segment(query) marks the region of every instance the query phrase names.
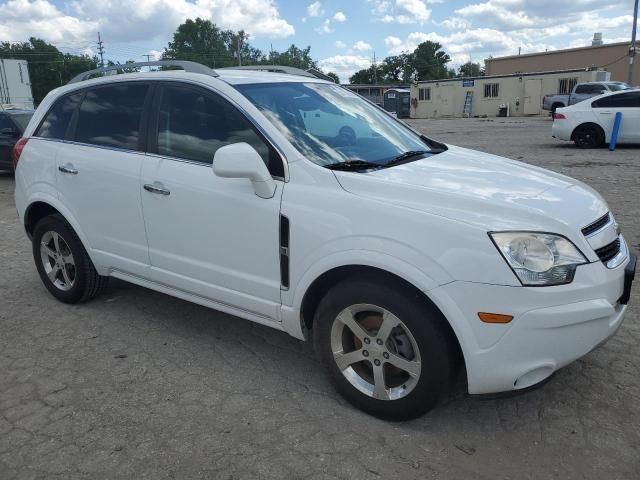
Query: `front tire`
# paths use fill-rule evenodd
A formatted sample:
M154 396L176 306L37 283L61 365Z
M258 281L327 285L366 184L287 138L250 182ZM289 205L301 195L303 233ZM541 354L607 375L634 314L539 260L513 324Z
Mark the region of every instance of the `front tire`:
M65 303L75 304L90 300L103 291L109 278L98 275L84 247L74 231L61 215L51 215L44 218L38 222L34 230L32 246L34 259L37 270L44 285L55 298Z
M446 321L437 308L418 296L394 287L372 281L355 279L342 282L329 291L320 303L315 316L313 333L315 346L336 388L346 400L361 410L380 418L390 420L405 420L419 417L434 407L442 395L449 390L456 363L449 337L443 326Z

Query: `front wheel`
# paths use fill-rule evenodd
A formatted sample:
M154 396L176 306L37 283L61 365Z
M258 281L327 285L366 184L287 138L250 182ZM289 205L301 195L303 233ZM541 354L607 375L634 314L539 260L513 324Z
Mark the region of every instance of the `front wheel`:
M314 338L315 346L337 389L350 403L368 413L383 419L404 420L418 417L433 408L442 394L449 389L455 363L449 339L443 328L444 319L437 309L420 298L397 289L369 281L349 280L336 285L320 303L314 320Z

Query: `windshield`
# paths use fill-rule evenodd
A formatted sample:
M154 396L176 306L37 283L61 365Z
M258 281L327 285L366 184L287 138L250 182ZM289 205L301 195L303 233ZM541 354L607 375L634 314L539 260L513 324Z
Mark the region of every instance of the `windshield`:
M383 167L395 163L413 160L435 152L417 135L387 114L349 90L334 84L306 83L250 84L235 87L251 100L305 157L322 166L334 166L342 164L379 166Z
M631 87L625 83L609 83L607 85L611 91L617 91L630 89Z
M11 116L15 123L19 126L20 130L24 131L26 128L32 116L32 114L15 114Z

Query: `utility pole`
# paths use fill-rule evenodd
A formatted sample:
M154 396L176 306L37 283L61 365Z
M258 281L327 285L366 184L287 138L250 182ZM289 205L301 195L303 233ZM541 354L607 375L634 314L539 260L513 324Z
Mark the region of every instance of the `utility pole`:
M375 50L373 50L373 64L374 80L374 84L376 84L378 83L377 76L377 72L376 57Z
M142 55L142 56L147 58L147 62L148 62L152 61L150 59L152 55L148 54L146 54Z
M103 42L101 41L100 32L98 32L98 43L97 41L98 46L98 50L101 60L101 67L104 68L104 59L103 54L104 56L104 51Z
M639 0L635 0L634 13L633 25L632 30L632 36L631 43L629 51L629 65L628 84L633 86L633 76L634 62L636 51L636 40L637 24L638 16Z

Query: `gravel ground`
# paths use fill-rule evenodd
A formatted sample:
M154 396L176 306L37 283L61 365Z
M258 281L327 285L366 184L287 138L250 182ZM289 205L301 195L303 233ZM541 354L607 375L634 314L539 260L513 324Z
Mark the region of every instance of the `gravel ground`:
M82 306L69 306L56 302L41 285L32 262L29 244L15 216L12 176L0 177L0 479L33 478L61 479L78 478L273 478L534 479L640 479L640 295L637 281L625 324L611 341L563 370L542 388L520 396L500 399L469 398L459 391L445 404L421 419L404 423L386 423L356 411L339 398L328 383L309 346L277 331L115 280L104 297ZM589 183L605 195L633 246L640 242L640 149L628 147L611 153L606 150L581 151L551 138L549 119L505 119L412 120L413 124L436 139L506 156L559 171Z

